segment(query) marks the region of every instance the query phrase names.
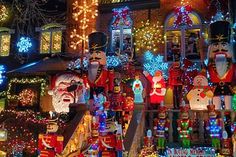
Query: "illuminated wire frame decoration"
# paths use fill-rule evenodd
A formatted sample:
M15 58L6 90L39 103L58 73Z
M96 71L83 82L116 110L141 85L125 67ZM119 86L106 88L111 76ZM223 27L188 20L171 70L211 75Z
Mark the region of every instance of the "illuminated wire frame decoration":
M60 30L60 26L49 25L42 29L41 37L40 41L41 39L40 49L40 53L57 53L61 52L62 36L62 31Z
M4 75L6 71L5 66L4 65L0 65L0 85L4 82L5 76Z
M69 68L67 69L73 70L77 69L81 69L82 68L81 63L81 58L76 59L78 60L72 61L70 62L67 67ZM83 69L87 69L88 68L88 64L89 62L87 57L84 57L83 60Z
M6 6L2 5L0 5L0 22L2 22L6 20L8 18L9 14L8 10L7 10Z
M19 94L19 100L22 106L33 106L34 102L36 101L37 95L32 89L23 89Z
M3 27L1 27L0 30L0 56L8 56L10 51L10 41L11 37L10 33L10 29Z
M74 40L72 42L71 40L70 47L73 48L75 50L82 44L86 45L88 41L88 34L90 33L92 33L85 30L89 27L89 24L93 18L94 20L95 18L98 14L97 5L98 7L98 0L83 0L82 6L79 1L75 1L72 5L73 5L72 12L72 17L75 21L79 21L79 29L74 29L71 33L70 38Z
M30 38L28 37L21 37L17 43L17 47L19 52L24 53L25 53L29 52L31 47L32 47L32 42Z
M181 27L192 26L193 23L189 15L192 11L192 9L188 2L184 2L184 0L181 0L181 6L176 7L174 11L175 13L175 15L176 19L175 17L174 25L172 26L177 27Z
M164 36L162 32L163 30L163 26L159 24L159 22L155 23L157 24L151 24L148 19L146 22L143 22L142 20L142 26L138 28L134 28L134 33L133 33L135 40L134 44L135 46L136 52L144 52L148 50L155 52L157 52L158 48L158 47L160 44L164 44Z
M10 79L8 86L7 93L7 97L8 99L19 100L20 96L19 98L19 95L17 95L11 94L11 93L13 86L13 84L40 84L40 94L41 96L45 95L46 81L44 78L34 77L36 78L21 78L23 79L14 78Z
M168 63L165 63L164 60L164 56L159 55L155 55L150 51L148 51L144 53L144 62L143 67L144 65L144 71L145 71L149 72L153 77L155 73L158 70L162 71L164 78L167 79L168 67Z
M129 9L126 5L126 7L120 8L115 8L111 11L113 11L113 17L111 25L112 29L120 29L118 28L122 26L124 28L130 28L132 25L132 21L129 13Z

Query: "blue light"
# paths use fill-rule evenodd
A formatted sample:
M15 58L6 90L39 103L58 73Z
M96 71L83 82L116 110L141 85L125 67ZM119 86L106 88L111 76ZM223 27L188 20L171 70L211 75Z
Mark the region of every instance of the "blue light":
M113 56L107 56L107 67L109 68L113 68L117 67L121 65L121 61L118 56L117 56L111 55Z
M3 75L6 71L5 67L3 66L5 65L0 65L0 85L4 82L5 76Z
M19 52L24 53L30 52L29 51L32 46L32 42L30 38L28 37L21 37L19 41L17 43L17 47Z
M164 62L164 57L160 55L156 55L156 56L151 53L153 52L148 51L144 53L144 70L148 72L153 76L156 71L159 70L163 72L163 75L165 79L167 79L168 65L169 64Z

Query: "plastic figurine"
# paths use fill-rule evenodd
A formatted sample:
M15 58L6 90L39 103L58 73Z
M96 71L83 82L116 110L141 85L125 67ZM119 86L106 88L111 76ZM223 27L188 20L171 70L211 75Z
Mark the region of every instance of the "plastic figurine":
M57 153L58 154L62 153L63 149L63 143L64 139L63 136L57 134L58 126L56 120L49 120L47 126L47 133L45 134L39 134L38 143L39 157L55 157Z
M228 135L226 131L223 131L222 137L223 137L221 146L221 150L220 154L226 157L232 157L232 143L231 138L228 138Z
M183 147L185 148L189 148L191 143L190 142L190 137L192 129L192 122L189 117L189 106L185 106L185 104L186 103L182 102L182 106L180 106L180 117L177 122L178 123L178 127L177 129L179 133L180 139Z
M149 130L148 129L146 137L144 137L144 145L147 147L152 147L153 143L153 139L152 132L153 131Z
M154 105L160 104L163 100L164 102L164 97L166 92L166 88L165 81L164 79L161 71L156 71L154 76L152 77L148 72L144 71L143 73L151 84L150 98L150 102L153 106Z
M193 83L194 87L191 89L187 95L187 99L189 100L190 108L193 110L207 110L207 106L209 101L212 100L213 96L213 93L211 89L208 85L208 81L204 73L201 73L194 78Z
M209 119L207 120L206 125L206 130L208 130L211 138L213 148L214 147L217 153L218 151L219 153L221 146L221 142L220 144L222 132L222 125L223 123L221 119L219 118L217 118L217 113L215 109L215 104L214 106L211 102L210 105L207 106L208 110Z
M96 94L103 93L107 96L108 91L113 91L113 89L114 71L106 69L106 51L108 40L107 42L107 37L104 33L100 32L93 32L88 36L89 42L89 50L90 54L89 59L88 76L88 80L90 87L90 99L93 99L94 91Z
M180 96L182 95L180 95L182 88L182 84L183 84L181 79L183 72L183 71L180 66L180 63L178 62L173 62L171 67L170 67L168 72L169 74L169 76L168 83L170 87L173 91L173 96L174 97L170 98L174 100L172 101L174 106L174 108L178 108L179 106L180 100Z
M143 86L141 81L140 80L139 75L136 75L135 77L135 81L133 83L132 89L134 93L134 103L143 103Z
M117 78L115 79L114 80L114 88L112 98L112 103L111 101L112 105L112 109L116 111L121 111L122 109L122 98L121 89L120 82Z
M216 107L217 110L223 108L223 106L221 106L221 97L222 95L224 99L225 109L231 109L232 97L233 93L231 85L232 79L233 81L234 71L234 67L233 63L232 58L233 53L232 44L230 44L230 23L226 21L218 21L211 24L210 25L210 44L208 49L209 51L208 57L209 55L208 69L210 76L211 81L213 84L214 88L214 92L213 103Z
M159 153L160 154L164 154L164 153L166 146L166 139L169 137L165 136L168 134L168 131L170 123L168 119L167 118L167 108L162 104L164 103L162 103L158 110L158 117L155 122L157 124L154 126L154 130L156 133L157 138L158 142L157 140L158 143L157 145Z

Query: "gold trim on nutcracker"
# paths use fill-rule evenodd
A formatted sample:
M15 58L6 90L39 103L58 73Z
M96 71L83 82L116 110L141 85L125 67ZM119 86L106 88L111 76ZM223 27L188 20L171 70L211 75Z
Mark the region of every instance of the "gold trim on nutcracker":
M62 136L58 136L57 139L57 141L63 141L64 139L64 137Z
M107 40L105 44L100 46L97 46L99 45L95 43L90 46L92 47L88 49L93 50L94 50L102 48L107 46L108 42L108 37Z
M208 38L211 40L216 40L221 41L225 39L228 39L228 37L224 37L224 35L222 34L218 34L220 35L216 35L216 38Z
M100 74L102 74L102 70L103 70L101 66L99 66L97 73L96 78L94 82L96 84L98 82L102 75Z

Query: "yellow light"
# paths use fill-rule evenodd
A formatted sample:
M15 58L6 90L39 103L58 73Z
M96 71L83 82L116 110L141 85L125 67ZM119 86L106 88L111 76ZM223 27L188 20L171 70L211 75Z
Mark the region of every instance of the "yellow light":
M0 5L0 20L1 22L6 20L7 19L9 15L7 14L9 14L7 9L4 5Z
M10 38L11 38L10 34L3 34L5 35L1 35L1 43L0 52L1 56L8 56L10 51Z

